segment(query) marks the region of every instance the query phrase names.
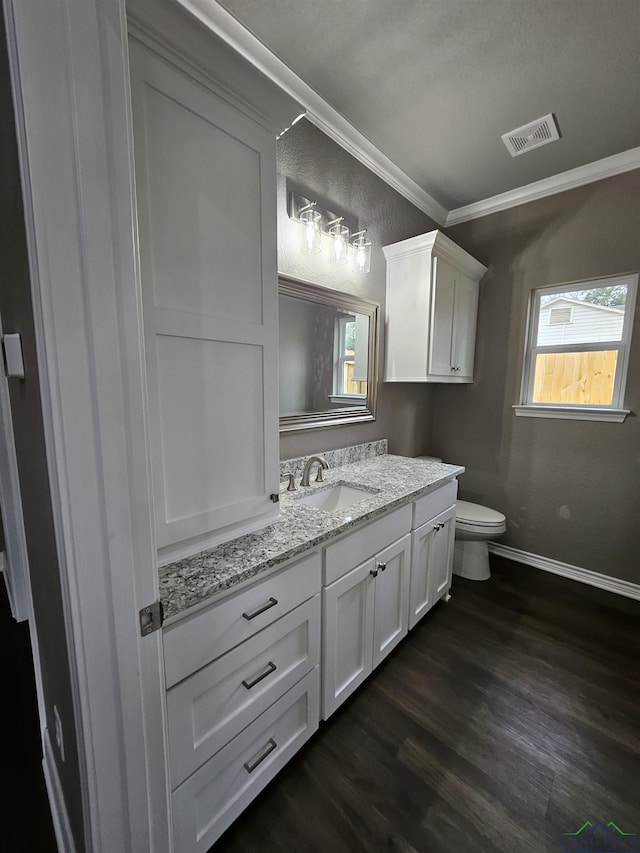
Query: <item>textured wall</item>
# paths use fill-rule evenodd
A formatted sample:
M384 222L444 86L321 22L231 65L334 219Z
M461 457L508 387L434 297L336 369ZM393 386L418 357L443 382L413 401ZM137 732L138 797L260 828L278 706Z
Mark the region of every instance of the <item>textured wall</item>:
M601 573L640 582L640 325L640 305L637 309L627 383L626 406L634 412L623 424L516 418L511 406L519 400L528 299L532 287L640 270L640 171L631 172L448 229L448 235L490 268L480 286L475 383L468 386L438 386L434 394L433 451L447 460L467 466L460 482L460 497L485 503L506 513L509 527L503 543Z
M381 324L384 318L386 267L381 246L434 229L436 224L306 120L301 120L278 141L278 259L280 271L286 275L368 298L381 303ZM332 449L385 437L389 439L389 452L412 456L430 450L430 429L433 393L431 387L418 384L383 384L379 379L377 421L351 426L316 429L283 434L281 438L281 458L285 459L319 450ZM372 242L371 272L364 276L355 275L349 268L332 266L325 256L305 256L299 249L299 226L289 220L286 212L287 188L295 189L340 213L357 219L360 228L367 228ZM382 377L383 349L381 345L379 356L379 376Z

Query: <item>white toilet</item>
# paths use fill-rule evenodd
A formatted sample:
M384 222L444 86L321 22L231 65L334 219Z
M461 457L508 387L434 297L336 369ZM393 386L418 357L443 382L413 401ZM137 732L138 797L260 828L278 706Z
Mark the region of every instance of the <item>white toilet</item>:
M479 504L458 500L456 510L456 521L453 566L453 573L464 578L474 580L486 580L491 578L487 543L503 534L506 530L506 518L502 513ZM419 458L442 463L442 459L434 457L419 457Z
M495 539L506 531L506 518L502 513L479 504L459 500L457 504L453 567L453 573L464 578L475 580L486 580L490 578L490 573L487 542Z

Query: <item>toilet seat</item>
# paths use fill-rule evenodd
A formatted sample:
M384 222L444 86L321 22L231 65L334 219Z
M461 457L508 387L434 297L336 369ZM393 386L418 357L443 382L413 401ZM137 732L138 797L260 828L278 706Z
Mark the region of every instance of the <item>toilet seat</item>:
M485 506L461 500L458 500L456 510L456 527L461 530L469 532L478 531L496 532L500 531L503 532L506 524L506 518L502 513Z

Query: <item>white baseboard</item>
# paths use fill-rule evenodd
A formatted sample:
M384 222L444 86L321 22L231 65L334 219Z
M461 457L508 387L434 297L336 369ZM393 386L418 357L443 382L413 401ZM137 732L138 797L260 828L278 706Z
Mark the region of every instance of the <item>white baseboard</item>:
M45 781L48 795L55 835L59 853L75 853L75 846L67 811L49 734L48 729L43 730L43 742L44 750L43 765Z
M611 592L619 594L633 599L640 600L640 584L634 583L609 576L556 560L497 543L488 542L488 549L490 553L565 577Z

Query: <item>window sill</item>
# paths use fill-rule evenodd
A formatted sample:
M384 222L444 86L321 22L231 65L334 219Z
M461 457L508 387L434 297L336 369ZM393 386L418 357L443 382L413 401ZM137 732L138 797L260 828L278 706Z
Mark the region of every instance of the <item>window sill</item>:
M364 403L366 399L366 395L333 394L328 397L332 404L341 404L339 403L347 404Z
M629 414L631 410L609 407L580 407L522 404L513 406L515 415L519 417L526 417L579 420L622 423Z

